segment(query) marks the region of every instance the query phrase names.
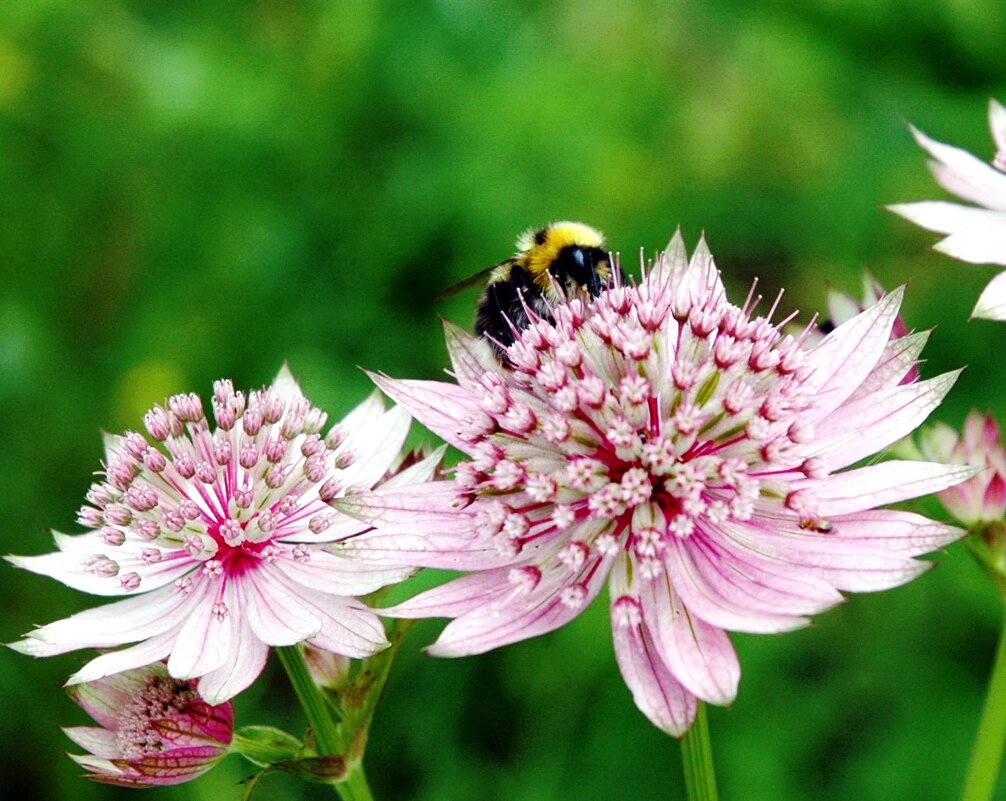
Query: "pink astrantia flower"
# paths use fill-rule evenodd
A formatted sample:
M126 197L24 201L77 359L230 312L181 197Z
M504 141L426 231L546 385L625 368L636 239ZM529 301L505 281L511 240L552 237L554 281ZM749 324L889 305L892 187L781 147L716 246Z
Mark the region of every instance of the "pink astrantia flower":
M55 533L58 552L34 557L8 557L12 563L84 591L107 596L133 596L36 629L11 647L30 655L47 656L84 648L113 648L130 642L139 644L98 656L71 677L70 684L86 682L163 659L174 679L199 679L199 693L211 703L222 703L246 687L261 673L269 648L303 642L353 658L364 658L388 646L380 619L354 597L401 580L413 571L409 568L358 563L325 550L333 542L355 535L366 527L328 506L333 499L378 485L397 459L410 422L402 409L386 410L376 393L321 437L326 415L309 403L285 367L270 388L245 394L234 390L230 381L216 381L212 404L216 427L210 427L198 395L178 395L147 413L144 421L151 440L136 432L107 438L103 480L93 484L77 519L92 531L74 536ZM435 454L387 480L386 485L430 479L439 454Z
M553 309L553 321L537 320L506 350L513 369L501 368L482 343L448 324L447 340L457 384L374 377L381 388L429 428L469 456L456 467L456 479L341 500L339 504L376 528L345 546L361 556L475 571L382 612L403 617L454 617L429 652L445 657L475 654L553 630L578 616L608 582L616 659L639 707L657 726L677 736L688 730L699 699L725 705L734 699L741 670L727 632L782 632L843 600L840 591L873 591L905 583L929 566L912 558L957 538L963 532L909 512L875 508L946 488L974 473L967 467L915 462L887 462L843 471L918 427L954 383L956 372L902 386L923 347L925 334L889 340L903 294L899 288L833 331L811 350L780 331L781 324L753 313L758 301L731 305L704 241L689 261L679 234L638 286L614 286L589 305L577 298Z
M966 420L962 436L949 426L940 422L927 429L920 439L920 449L924 458L950 463L975 465L983 468L970 479L940 493L939 497L945 508L957 519L970 528L1003 521L1006 511L1006 450L1003 446L998 425L990 414L983 415L973 410Z
M938 183L949 192L978 205L969 206L941 201L930 201L893 205L890 209L923 228L948 235L934 247L956 259L973 263L1006 265L1006 108L990 99L989 121L997 152L990 165L964 150L935 141L913 128L912 132L918 142L932 157L931 168ZM1006 320L1006 271L994 278L982 293L972 313L973 317L995 320Z
M100 726L94 727L83 726L63 729L68 737L90 753L70 756L88 771L87 778L108 784L136 787L176 784L191 780L207 772L228 752L233 730L233 708L229 702L213 707L200 697L193 682L172 679L161 662L69 688L71 696Z

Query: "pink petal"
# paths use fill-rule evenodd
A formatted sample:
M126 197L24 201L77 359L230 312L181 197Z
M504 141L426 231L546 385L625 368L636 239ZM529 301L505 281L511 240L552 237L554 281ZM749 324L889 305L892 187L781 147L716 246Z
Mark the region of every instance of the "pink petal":
M485 415L473 394L459 386L443 382L412 380L396 380L386 376L368 373L371 378L384 393L408 410L415 419L450 444L467 454L472 455L472 445L460 436L459 431L465 420L474 417Z
M459 617L481 606L491 604L511 592L513 588L507 577L510 567L471 573L419 594L399 604L379 610L382 615L402 618Z
M917 369L919 357L930 335L929 331L915 332L889 341L874 368L850 397L847 402L857 400L879 390L902 383L911 370Z
M866 378L876 365L886 346L903 297L903 287L889 293L876 304L835 329L810 352L808 364L817 369L804 386L807 392L813 391L818 397L805 414L810 421L821 420L845 401Z
M913 127L912 132L919 144L937 160L931 167L938 183L949 192L986 208L1006 210L1006 176L965 150L935 141Z
M965 465L947 465L929 462L892 460L885 462L847 471L807 482L807 490L817 499L820 515L827 517L856 512L937 492L964 481L976 473L978 469Z
M320 620L304 607L301 589L306 592L304 588L297 588L275 570L255 570L247 573L239 579L240 584L236 590L244 603L240 613L246 614L249 625L256 636L268 645L276 646L294 645L311 637L318 633L322 625Z
M920 425L939 404L955 383L961 371L956 370L928 380L881 390L841 406L818 425L814 441L800 450L808 456L817 456L823 461L824 469L831 471L839 469L882 450L911 432Z
M447 349L452 365L452 370L460 385L470 389L480 387L480 378L488 371L499 372L501 368L484 341L477 338L445 319L443 325Z
M833 528L828 536L841 538L909 557L928 553L958 539L968 533L961 529L931 520L921 515L905 511L882 509L872 509L828 519Z
M716 563L716 559L701 548L700 538L688 543L672 538L664 554L664 563L671 584L678 595L682 605L694 616L716 627L742 632L763 633L777 633L802 627L810 623L805 617L789 615L784 608L774 608L761 599L766 595L773 597L772 591L744 580Z
M837 589L858 592L869 592L901 585L931 567L931 563L914 560L868 544L845 539L832 533L824 534L796 529L786 532L778 528L778 523L773 520L773 528L760 527L756 524L723 524L723 530L739 545L762 556L792 565L802 572L825 580Z
M500 554L494 542L477 537L470 531L431 533L432 529L425 531L419 527L404 524L381 528L339 544L352 557L387 565L399 565L404 562L412 566L452 570L479 570L499 567L513 562L513 558Z
M228 660L220 667L202 676L199 681L198 688L199 693L209 704L221 704L232 698L252 684L264 668L268 653L268 646L257 637L242 616L232 616L232 644Z
M677 680L688 690L701 699L716 704L728 704L735 698L740 676L740 667L729 639L723 630L709 625L694 615L680 602L666 577L659 577L641 582L641 601L645 623L651 633L660 656Z
M633 695L633 699L637 706L655 726L675 737L680 737L691 727L697 709L696 698L677 681L663 662L651 635L646 625L626 626L619 625L613 620L612 625L615 654L622 676Z
M983 291L971 315L974 318L998 321L1006 321L1006 271L994 277Z
M383 486L371 491L334 499L332 505L340 511L371 526L388 526L401 524L417 526L431 524L442 530L474 517L477 510L454 482L444 480L404 486L388 487Z
M67 692L74 701L97 722L104 727L113 729L117 728L119 711L123 704L132 699L151 679L154 675L166 676L167 672L162 664L158 663L146 669L140 669L122 673L118 673L97 681L68 687Z
M587 595L580 606L568 606L561 601L559 593L553 583L543 579L536 589L525 595L514 593L514 597L501 599L493 603L484 604L457 618L447 625L435 643L426 650L433 656L464 656L476 654L546 633L562 626L581 614L597 595L606 577L606 571L596 569L586 583Z

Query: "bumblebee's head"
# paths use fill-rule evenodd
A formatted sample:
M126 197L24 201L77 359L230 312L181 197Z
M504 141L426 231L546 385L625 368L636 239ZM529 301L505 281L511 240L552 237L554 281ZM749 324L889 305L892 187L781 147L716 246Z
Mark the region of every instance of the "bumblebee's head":
M525 233L518 241L517 261L529 271L538 286L546 296L554 296L553 279L568 297L574 297L580 290L595 298L613 275L603 236L599 231L581 223L564 221L551 224L543 228Z

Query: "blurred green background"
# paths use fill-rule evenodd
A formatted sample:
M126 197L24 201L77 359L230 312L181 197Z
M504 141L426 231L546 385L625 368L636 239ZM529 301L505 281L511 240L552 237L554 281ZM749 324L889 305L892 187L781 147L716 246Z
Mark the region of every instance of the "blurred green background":
M887 286L910 281L904 315L914 328L934 327L925 374L971 365L937 416L957 426L971 406L1006 414L1002 324L965 321L992 269L961 265L928 250L935 238L882 210L883 204L939 196L905 122L991 158L985 108L990 94L1006 100L1006 6L999 0L870 0L635 2L387 2L7 0L0 5L0 418L3 422L3 552L30 554L51 550L46 527L69 531L101 453L99 431L137 427L147 406L183 389L209 394L212 379L228 376L244 387L263 385L287 359L312 400L340 415L370 391L358 364L399 376L435 377L447 363L436 314L469 325L474 294L435 304L440 289L510 254L517 232L556 218L581 219L603 229L631 272L640 246L653 253L681 225L690 246L704 229L732 292L743 292L756 275L767 291L786 286L788 309L823 310L827 282L857 292L866 266ZM942 799L956 796L978 715L1000 618L994 592L960 543L937 557L940 567L908 586L876 597L856 596L806 630L781 637L735 636L744 671L737 703L709 714L724 799ZM481 657L445 662L420 655L443 623L426 621L411 633L374 726L366 766L379 799L675 799L683 795L677 744L654 729L635 708L614 663L604 603L561 631ZM110 799L129 794L79 780L58 727L86 720L59 688L84 655L35 661L6 650L0 656L0 770L8 797ZM91 598L3 565L3 640L92 604ZM272 669L237 701L239 721L302 726L284 677ZM146 794L145 798L236 799L249 766L235 757L196 784ZM258 798L330 798L328 790L268 777Z

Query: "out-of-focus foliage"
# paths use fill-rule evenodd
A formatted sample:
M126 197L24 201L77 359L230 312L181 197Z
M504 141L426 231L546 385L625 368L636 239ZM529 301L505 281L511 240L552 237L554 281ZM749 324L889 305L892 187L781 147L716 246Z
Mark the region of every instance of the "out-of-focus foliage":
M965 320L989 273L928 251L934 237L886 213L884 203L934 197L934 185L904 122L990 158L985 112L988 95L1006 100L1006 6L997 0L839 0L643 2L437 2L6 0L0 6L0 385L4 553L49 551L46 527L75 531L74 515L100 457L99 429L137 428L143 410L176 390L209 391L211 379L230 375L243 387L262 385L286 359L313 400L339 415L370 390L356 364L406 377L434 377L446 362L436 314L467 324L474 297L434 303L440 289L508 255L519 230L557 218L581 219L605 230L631 272L640 247L652 254L680 224L690 244L704 231L733 292L744 292L756 275L767 294L785 285L788 309L823 310L826 281L856 292L866 266L888 287L910 280L904 315L915 328L934 327L925 374L971 364L938 416L958 426L971 405L1006 416L1002 325ZM739 700L710 717L724 798L914 801L955 795L977 719L998 623L994 592L959 544L938 557L940 568L907 587L873 598L857 596L809 629L781 637L736 636L744 671ZM426 659L419 651L441 624L424 622L411 633L376 719L366 763L379 799L566 799L675 797L681 781L677 747L638 714L616 670L603 603L560 632L480 657L455 661ZM0 659L2 773L9 797L104 799L126 794L79 780L57 725L82 722L58 685L81 661L80 654L36 662L7 651ZM3 639L93 603L82 595L8 567L3 577ZM238 722L301 725L284 678L275 671L237 701ZM234 799L249 768L234 757L201 781L145 798ZM331 796L278 776L258 791L286 798Z

